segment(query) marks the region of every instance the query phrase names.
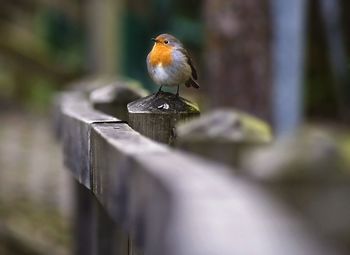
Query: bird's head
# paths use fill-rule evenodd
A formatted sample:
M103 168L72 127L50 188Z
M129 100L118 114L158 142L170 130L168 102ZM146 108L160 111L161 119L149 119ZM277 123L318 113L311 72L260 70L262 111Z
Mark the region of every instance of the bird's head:
M153 40L155 44L155 46L159 46L169 48L178 48L183 47L181 42L175 37L169 34L160 34L162 35L158 35L156 38L152 38L152 42Z

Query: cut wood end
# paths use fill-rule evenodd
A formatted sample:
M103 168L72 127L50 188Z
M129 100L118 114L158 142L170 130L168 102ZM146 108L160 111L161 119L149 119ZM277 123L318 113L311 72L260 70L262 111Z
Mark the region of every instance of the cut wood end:
M153 94L142 98L132 102L128 104L128 109L129 113L145 113L145 112L162 114L173 113L182 113L199 114L199 109L197 105L191 102L184 98L180 97L168 92L160 92L157 94Z

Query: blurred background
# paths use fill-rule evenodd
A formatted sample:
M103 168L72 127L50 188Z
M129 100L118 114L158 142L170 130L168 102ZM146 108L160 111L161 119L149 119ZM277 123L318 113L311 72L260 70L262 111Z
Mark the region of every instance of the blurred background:
M50 110L55 92L66 89L70 83L83 77L107 76L126 77L137 80L147 89L152 92L156 90L147 74L145 59L152 46L150 38L164 32L173 34L186 45L198 70L201 87L199 91L182 88L181 95L198 103L202 111L224 106L230 106L253 114L269 122L277 135L282 135L304 123L320 123L341 128L346 127L350 119L350 86L349 82L350 66L350 2L345 0L259 0L255 1L239 0L127 0L0 0L0 216L0 254L71 254L71 216L73 199L70 195L70 176L64 170L59 146L55 140L50 127Z

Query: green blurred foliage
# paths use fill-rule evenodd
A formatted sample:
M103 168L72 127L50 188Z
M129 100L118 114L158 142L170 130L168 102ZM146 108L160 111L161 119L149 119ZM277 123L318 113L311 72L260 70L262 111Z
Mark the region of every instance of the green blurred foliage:
M9 100L14 95L14 91L15 85L14 76L13 72L0 62L0 98L6 99Z
M39 39L43 42L43 46L48 54L55 62L63 64L71 69L73 72L78 71L82 68L84 59L84 39L83 28L78 25L64 13L58 9L48 8L43 8L37 15L35 22L35 29L37 32Z
M52 100L53 97L56 91L57 91L56 84L47 80L43 79L40 77L33 77L29 84L30 90L28 91L28 95L25 103L29 106L28 107L36 111L46 111L48 106Z
M332 71L329 54L329 49L327 43L326 34L323 21L320 15L320 8L317 1L310 1L309 15L308 19L307 38L308 40L306 61L306 73L304 91L304 95L305 109L307 116L319 119L327 119L336 120L340 115L337 102L339 99L336 94L335 80L333 76ZM341 27L344 37L346 46L350 45L350 34L347 28L350 23L350 19L349 15L346 15L346 10L349 10L350 6L350 1L341 1L342 7ZM343 96L344 98L339 100L350 101L350 87L349 85ZM350 85L350 68L348 68L347 83ZM347 46L347 56L350 56L350 48ZM349 61L350 64L350 57L348 57Z
M24 57L31 57L33 62L37 62L40 68L42 66L51 70L52 74L43 75L43 70L36 72L32 70L23 70L25 67L25 62L18 65L17 61L2 60L0 57L0 102L17 107L23 107L37 111L47 111L54 92L61 88L67 82L63 82L66 78L60 77L60 75L69 77L82 72L84 63L85 40L84 39L84 29L81 24L67 15L64 11L47 5L42 5L33 12L30 22L32 23L27 24L29 30L25 33L31 33L32 42L26 45L26 42L19 42L21 47L27 51L40 52L39 55L35 53ZM54 71L58 74L53 76ZM31 49L34 45L36 49ZM21 56L21 52L17 52Z
M305 84L305 94L304 98L305 102L305 108L308 114L312 116L321 112L325 116L332 116L336 110L336 101L334 91L331 86L332 82L332 77L330 71L325 34L323 25L319 13L318 5L312 1L310 14L308 22L309 22L307 50L307 58Z

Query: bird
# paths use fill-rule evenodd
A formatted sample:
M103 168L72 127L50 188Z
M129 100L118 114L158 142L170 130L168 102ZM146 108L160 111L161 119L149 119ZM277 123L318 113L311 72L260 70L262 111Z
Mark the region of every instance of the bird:
M160 86L158 92L155 94L157 95L161 92L163 86L167 86L172 87L177 86L177 91L176 96L179 97L179 86L183 84L187 87L193 87L197 89L201 86L195 81L198 79L197 72L187 51L184 47L180 40L179 40L173 35L164 33L159 35L155 38L151 38L154 44L146 59L148 72L153 81Z

